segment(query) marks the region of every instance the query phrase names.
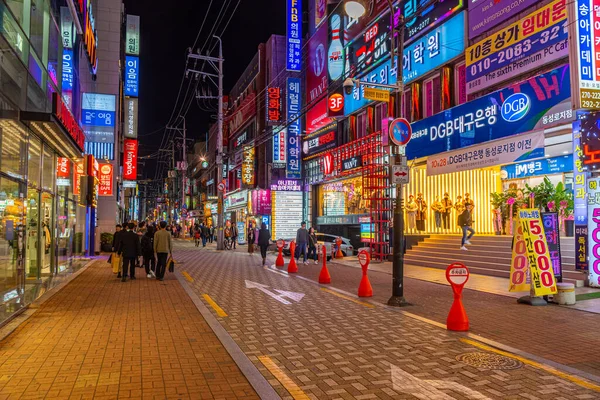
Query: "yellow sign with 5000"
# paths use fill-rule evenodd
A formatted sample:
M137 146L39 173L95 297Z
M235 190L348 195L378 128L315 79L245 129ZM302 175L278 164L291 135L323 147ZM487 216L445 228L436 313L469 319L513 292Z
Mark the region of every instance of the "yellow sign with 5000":
M516 22L471 46L466 51L466 65L468 66L516 43L523 41L524 51L530 51L526 48L535 44L524 40L558 23L567 19L567 0L556 0L544 7L539 9ZM552 30L545 32L539 40L543 43L553 39L552 36L559 35L559 29L563 29L560 25L556 25L556 31ZM514 51L518 51L516 47Z

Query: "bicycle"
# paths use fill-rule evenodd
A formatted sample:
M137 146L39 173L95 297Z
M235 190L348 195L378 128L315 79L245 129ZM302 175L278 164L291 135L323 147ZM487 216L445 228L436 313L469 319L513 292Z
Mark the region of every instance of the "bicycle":
M224 246L226 250L231 250L232 248L232 243L233 243L231 238L227 237L226 237L224 241Z

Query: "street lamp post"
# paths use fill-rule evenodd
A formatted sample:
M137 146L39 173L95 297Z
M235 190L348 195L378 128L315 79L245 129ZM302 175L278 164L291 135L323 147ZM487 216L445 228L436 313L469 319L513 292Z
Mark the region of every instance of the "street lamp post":
M402 185L398 185L396 189L396 198L394 210L393 225L393 275L392 294L387 304L391 306L404 306L408 304L405 299L403 291L404 289L403 281L404 269L404 222L402 192ZM396 64L398 78L396 84L392 85L368 83L363 83L356 79L350 79L350 84L365 84L369 86L388 88L392 89L395 100L395 110L394 115L402 117L403 108L402 103L402 96L404 89L402 70L402 60L404 49L404 21L402 13L400 15L398 40L399 42L398 57L395 56L395 32L393 20L391 24L391 42L390 51L392 67ZM368 3L373 0L346 0L344 5L346 13L352 18L357 19L364 15L368 7ZM392 0L387 0L391 19L394 14L394 9ZM395 156L395 162L400 162L401 158L397 150L393 152ZM343 86L347 86L346 81Z

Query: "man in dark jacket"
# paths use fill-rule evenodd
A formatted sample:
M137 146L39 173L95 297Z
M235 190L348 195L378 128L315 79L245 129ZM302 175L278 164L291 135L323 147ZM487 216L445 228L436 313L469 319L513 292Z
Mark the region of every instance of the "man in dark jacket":
M306 228L306 222L302 221L301 226L297 231L295 256L298 261L301 253L303 255L303 263L307 265L307 249L309 238L308 230Z
M118 253L123 259L123 267L122 282L126 282L127 273L129 267L129 273L131 280L135 280L135 274L136 260L141 254L141 249L140 240L137 235L133 230L135 225L132 223L128 223L127 230L120 235Z
M118 223L116 226L115 232L113 236L112 246L112 250L115 254L118 250L118 249L120 241L120 237L123 232L122 230L122 226ZM117 277L117 278L121 278L121 274L122 262L121 263Z
M459 215L458 220L458 224L461 228L463 233L461 244L461 250L467 251L469 249L464 245L471 245L470 240L476 232L471 228L472 222L473 224L472 218L472 214L473 204L467 204L464 211ZM467 232L469 233L467 237Z
M271 234L270 233L265 223L262 223L258 238L258 244L260 248L262 259L262 265L264 266L266 263L266 257L268 246L269 248Z

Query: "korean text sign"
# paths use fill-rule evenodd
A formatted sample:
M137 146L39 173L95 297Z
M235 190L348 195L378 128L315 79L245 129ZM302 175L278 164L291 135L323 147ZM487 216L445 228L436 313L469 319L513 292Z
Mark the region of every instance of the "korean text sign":
M427 30L453 16L464 8L465 0L448 0L430 3L428 0L409 0L411 1L400 2L401 7L396 6L393 19L394 28L396 29L396 37L398 34L401 20L400 16L402 11L405 23L404 36L405 43L409 42Z
M253 146L245 146L243 151L242 168L242 183L248 185L253 185L255 181L255 170L254 166L255 156L255 150Z
M286 164L286 154L287 134L285 129L283 129L273 135L273 167L281 168L285 168Z
M563 66L469 102L444 111L430 117L411 124L413 132L412 137L406 148L406 155L410 159L436 154L517 134L559 125L572 121L573 117L570 101L570 90L569 67Z
M137 167L138 145L138 141L133 139L124 139L123 170L123 178L127 180L137 180Z
M509 0L471 0L469 3L469 40L481 34L536 3L539 0L521 0L517 1Z
M541 62L548 63L568 55L567 9L565 0L555 0L555 1L535 11L518 21L482 40L469 47L466 51L467 93L473 93L538 67Z
M514 179L532 176L538 176L550 174L555 174L573 171L573 156L571 155L558 156L560 157L547 158L508 165L500 167L502 171L501 178L504 179Z
M389 14L386 14L348 45L345 51L351 71L346 71L352 75L358 75L367 70L376 66L385 60L389 56L390 48L390 19Z
M299 72L301 71L302 57L302 0L287 0L287 37L286 62L287 70Z
M287 131L287 160L286 177L290 179L301 179L300 150L301 134L302 130L300 110L301 78L290 78L287 78L287 120L288 124Z
M113 196L113 168L112 164L108 164L100 163L99 168L99 178L98 196Z
M510 271L509 290L511 292L529 291L531 279L529 265L525 240L524 240L522 228L518 222L515 231L513 238L513 246Z
M579 79L579 103L581 108L590 109L600 109L600 59L598 55L600 51L600 16L597 11L600 5L598 0L575 0L576 12L576 34L577 52L575 58L578 65L577 75Z
M359 79L364 82L395 85L397 81L397 68L392 68L392 63L390 59L388 61L373 69ZM364 98L364 93L365 85L354 85L354 86L350 95L344 93L344 114L348 115L372 102Z
M543 296L557 293L556 282L544 231L539 209L522 209L518 211L519 226L522 230L525 243L526 255L530 268L531 279L535 296Z
M465 11L461 13L416 40L404 49L403 56L403 80L405 84L409 83L419 78L428 72L463 54L465 47L465 37L464 33L465 15Z
M549 212L547 213L541 213L542 220L551 262L555 277L562 277L562 267L560 243L560 236L559 217L557 212Z
M267 90L266 102L267 110L267 123L271 125L279 123L281 120L281 88L277 87L268 87Z
M139 58L134 56L126 56L125 69L125 73L124 92L125 96L138 97L139 95Z
M588 180L588 196L589 201L588 210L588 226L587 228L588 235L589 272L589 285L592 287L600 287L600 185L598 180Z

